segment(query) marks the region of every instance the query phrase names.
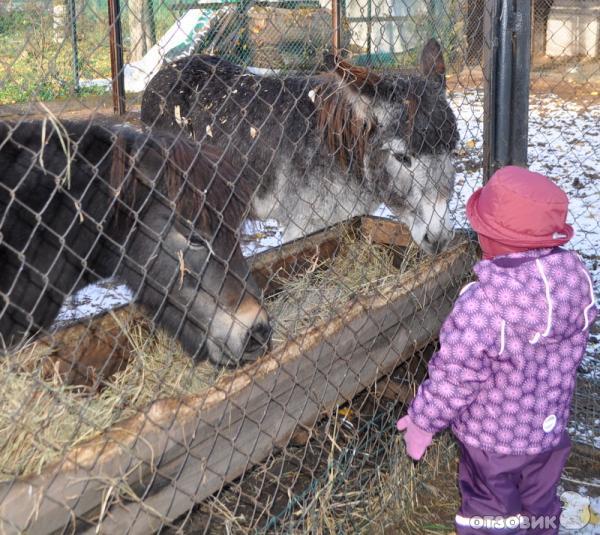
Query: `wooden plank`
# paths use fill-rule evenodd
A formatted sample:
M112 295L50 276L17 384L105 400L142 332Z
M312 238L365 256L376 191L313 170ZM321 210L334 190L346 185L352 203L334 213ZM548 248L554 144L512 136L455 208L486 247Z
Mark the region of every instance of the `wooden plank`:
M441 324L441 319L427 314L423 309L410 317L408 324L399 328L381 344L368 351L360 344L344 359L334 357L333 362L323 358L325 354L315 354L315 361L319 364L324 378L311 388L318 401L310 399L303 388L291 388L289 379L283 380L290 394L286 396L272 397L265 405L242 418L223 432L214 435L215 439L199 448L191 447L187 455L167 468L172 477L165 488L141 501L125 507L115 506L99 524L100 533L120 533L143 534L155 531L187 511L196 503L216 492L223 484L240 476L251 466L264 460L272 450L274 444L284 442L291 437L297 425L312 426L323 411L330 410L338 404L353 397L372 383L379 374L389 372L430 340ZM447 298L440 312L447 312L452 304ZM228 414L236 410L225 406L224 411ZM256 417L261 417L259 426L252 421ZM347 371L354 369L355 376ZM160 468L160 473L164 474L165 468Z
M327 230L294 241L273 249L260 253L249 258L252 274L259 287L263 289L266 295L277 289L281 286L281 281L285 280L305 271L316 262L332 257L338 249L343 229L347 224L338 224Z
M362 350L365 355L371 350L375 342L380 339L393 338L394 331L399 329L398 319L394 320L387 329L383 321L373 317L373 321L366 322L363 328L358 327L357 322L348 325L342 333L337 333L335 341L329 340L323 345L327 354L326 358L332 359L332 366L340 367L346 374L352 371L348 366L345 356L358 348ZM318 369L312 364L303 361L311 356L307 353L292 361L284 363L283 370L285 381L294 380L294 386L299 385L303 387L306 395L313 401L315 397L312 387L311 379L315 381L315 369L319 374L319 380L328 381L330 370L325 373L321 370L324 361L322 356L314 360L320 364ZM242 419L256 411L262 412L265 404L278 399L279 395L287 395L291 390L290 385L285 382L279 391L275 386L264 387L264 378L255 382L257 393L252 393L242 401L239 397L234 400L236 406L243 407L243 412L238 414L238 419ZM387 318L392 317L398 313L397 307L393 306L380 312ZM409 308L402 304L402 314L411 315L415 310L415 305ZM231 425L238 421L232 416L233 412L229 411L227 415L227 422ZM180 454L187 454L191 446L187 445ZM362 378L362 374L357 372L356 377L357 381ZM164 464L159 471L164 474ZM354 333L351 337L347 336L350 331ZM289 408L289 402L284 405ZM169 457L174 452L171 449Z
M371 331L371 336L393 326L415 308L401 301L392 314L389 305L409 296L418 303L431 288L448 283L449 273L464 272L466 249L462 247L449 252L446 256L424 265L422 270L404 277L404 282L391 293L355 303L345 315L322 327L313 329L299 340L252 365L242 369L233 376L219 381L205 396L180 400L164 400L154 403L145 413L134 416L106 434L71 452L67 459L42 476L13 484L0 506L0 514L5 526L13 526L31 533L48 533L68 523L73 515L82 516L100 504L107 489L118 486L121 481L134 482L143 474L153 473L178 450L189 451L190 437L198 436L199 423L203 423L210 437L217 436L232 418L233 406L249 410L249 400L261 393L269 396L273 388L271 382L285 379L283 390L289 392L290 380L299 377L299 368L306 367L309 378L317 376L326 383L332 369L322 368L328 354L341 361L343 377L357 384L360 371L353 371L344 361L343 356L352 343L346 334ZM306 403L320 406L323 395L307 392L306 385L293 383L292 391L305 391ZM361 343L365 353L369 346ZM453 264L459 269L449 269ZM32 508L32 496L36 504Z
M418 303L419 308L426 307L436 301L438 293L447 290L436 276L437 271L429 274L428 285L422 284L414 285L407 280L402 286L404 294L409 294L410 299L399 299L399 303L395 304L396 299L390 299L391 304L380 306L376 303L366 302L359 302L354 308L361 312L352 319L351 314L340 314L340 329L334 328L330 333L350 332L352 336L343 338L335 343L328 340L326 330L323 335L317 337L319 343L337 355L344 355L352 347L356 340L364 344L366 340L370 340L369 336L365 337L363 333L369 328L377 335L384 336L387 329L396 325L409 315L414 310L414 303ZM296 353L292 347L281 358L282 367L289 375L297 378L299 383L304 385L299 369L300 359L295 358L302 353ZM251 394L249 399L243 399L245 410L251 409L255 399ZM308 351L313 346L308 335L309 342L301 347L301 351ZM459 264L453 268L459 272L464 272L465 266ZM389 295L381 297L379 305L386 301ZM293 369L289 369L293 365L297 366ZM369 311L365 316L364 311ZM269 394L273 394L272 389Z
M387 219L372 217L363 217L361 220L361 229L364 237L372 242L394 246L405 247L409 245L412 240L409 229L404 225L398 223Z
M27 349L22 350L24 369L29 370L33 367L41 368L42 376L48 379L58 376L65 384L84 386L88 388L97 388L104 378L112 375L127 365L131 351L131 345L123 327L139 321L143 318L142 313L134 306L120 308L95 317L82 319L38 339Z
M388 316L401 310L408 322L404 325L395 322L386 330L377 318L356 332L356 324L298 358L303 374L295 367L284 374L260 378L253 384L260 393L261 404L250 406L237 402L233 395L224 401L223 413L227 415L228 427L219 429L216 434L207 426L199 424L197 436L210 438L188 446L186 454L169 465L159 467L158 472L169 481L168 486L141 502L126 507L116 506L100 525L101 532L147 533L174 519L199 501L216 491L226 482L239 476L251 465L264 459L276 443L286 442L298 424L310 426L323 411L351 398L362 389L372 384L378 376L388 373L402 360L413 354L415 350L428 342L437 331L455 296L444 283L448 283L451 277L465 272L463 268L454 265L437 280L441 283L432 299L438 303L438 315L431 315L426 306L414 293L409 296L412 306L399 302L386 311ZM343 343L349 331L355 332L354 343ZM319 381L307 384L307 378L315 377L317 371L321 372ZM365 338L361 330L370 333ZM258 396L251 396L254 402Z
M231 426L239 420L243 420L256 411L261 415L264 411L264 405L277 400L279 393L272 387L266 388L257 381L256 384L259 395L251 394L248 396L252 403L248 404L244 399L244 411L237 420L233 416L233 411L224 409L224 414L227 413L227 420ZM309 395L313 394L310 389L309 379L316 373L310 365L308 371L303 375L299 372L306 371L301 369L286 370L286 382L281 390L287 395L290 390L289 380L293 377L295 384L304 386L305 395ZM336 364L346 376L349 370L348 363L340 356L346 354L349 344L344 344L339 341L329 343L328 346L336 348L336 351L327 351L332 355L334 355ZM371 337L374 333L376 339L378 335L391 339L392 336L383 331L384 327L383 323L379 321L369 321L371 329ZM214 435L214 429L207 425L205 430L200 431L197 433L201 436L207 435L210 436ZM169 473L169 466L161 466L158 471L163 476ZM364 341L357 341L354 346L358 345L363 347L363 354L367 354ZM393 317L398 312L390 309L385 316L386 318ZM327 381L331 370L326 373L321 374L321 379ZM359 332L356 325L349 325L351 330L357 333ZM184 452L189 455L194 455L190 451L189 446L186 446ZM402 314L407 314L414 309L409 310L403 306ZM354 377L355 382L359 382L360 373L357 372ZM397 328L397 317L392 324L392 329ZM232 402L236 405L243 406L239 399ZM176 463L172 473L178 473L178 466ZM317 360L322 364L324 360L320 356ZM420 306L424 306L421 295L420 297ZM256 400L259 399L262 405L257 406ZM318 403L314 406L320 407L323 403ZM368 386L370 382L366 382L363 386ZM363 338L359 334L354 337ZM284 405L289 408L289 402ZM305 404L305 400L301 403Z
M339 245L339 239L335 237L322 242L317 245L312 245L303 249L297 253L287 255L285 250L276 253L274 261L265 265L251 264L252 274L259 288L263 288L266 296L282 287L284 281L292 278L303 272L320 261L332 257L338 249Z
M349 310L346 318L311 331L298 342L293 343L253 365L241 370L232 378L219 382L202 399L162 400L152 405L145 413L134 416L114 429L76 449L63 461L39 477L0 486L0 497L4 496L0 506L1 528L17 531L26 530L30 533L47 533L66 525L73 515L81 517L94 510L102 501L107 490L118 485L121 480L133 485L172 465L176 465L183 450L189 456L191 437L197 436L201 418L204 430L211 436L218 435L227 423L224 418L233 418L237 414L237 421L249 421L240 411L241 406L247 411L262 396L269 395L278 377L287 377L281 388L289 390L289 378L299 377L300 363L320 347L318 359L323 360L323 352L336 355L332 347L338 347L337 368L330 363L330 370L318 368L315 363L306 368L311 376L319 376L326 384L329 371L339 368L345 377L351 377L350 384L361 384L358 373L350 369L340 356L339 349L345 347L341 340L332 345L332 336L341 332L343 326L372 323L373 310L384 311L390 300L395 301L419 287L419 282L435 281L436 276L447 271L448 265L462 258L457 273L464 272L467 262L464 248L431 263L432 272L425 275L421 272L407 278L404 284L391 295L382 296L367 303L358 302ZM318 406L324 398L319 394L305 392L306 403ZM378 332L391 322L384 317L382 323L370 326ZM292 392L306 390L306 384L293 384ZM365 310L371 311L365 319Z
M347 222L337 224L325 230L314 233L308 236L283 245L282 247L260 253L249 259L253 275L258 285L268 293L277 289L280 283L272 279L276 273L280 281L284 280L304 271L316 262L330 258L337 252L342 237L359 229L363 238L373 243L402 247L408 246L412 240L409 229L401 223L387 219L371 216L361 216Z

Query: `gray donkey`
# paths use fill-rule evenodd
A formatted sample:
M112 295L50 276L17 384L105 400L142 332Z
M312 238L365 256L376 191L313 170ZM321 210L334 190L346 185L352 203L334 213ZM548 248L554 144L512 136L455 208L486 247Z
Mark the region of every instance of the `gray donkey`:
M457 142L456 119L447 102L445 87L445 65L440 45L433 38L423 47L420 73L383 75L337 60L329 72L314 75L262 76L219 58L193 55L168 65L151 80L143 96L141 113L143 122L157 128L186 133L199 141L207 141L224 149L226 156L256 184L252 214L259 219L275 218L284 226L284 239L289 240L356 215L371 213L383 202L410 228L413 239L428 253L444 248L451 236L447 204L452 193L455 173L450 154Z

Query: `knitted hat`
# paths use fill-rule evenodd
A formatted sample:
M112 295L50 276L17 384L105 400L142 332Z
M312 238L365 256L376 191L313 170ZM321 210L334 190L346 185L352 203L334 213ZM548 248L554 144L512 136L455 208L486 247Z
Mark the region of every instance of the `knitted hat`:
M539 248L559 246L569 241L573 236L574 232L572 227L566 223L568 199L565 193L555 184L543 175L515 166L507 166L497 171L484 187L474 192L467 202L467 216L473 228L476 232L510 247L521 248Z

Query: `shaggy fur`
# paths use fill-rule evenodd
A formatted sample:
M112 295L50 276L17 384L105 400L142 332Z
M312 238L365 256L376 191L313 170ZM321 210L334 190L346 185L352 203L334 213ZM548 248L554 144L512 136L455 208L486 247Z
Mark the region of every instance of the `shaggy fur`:
M285 226L285 238L290 239L355 215L372 212L383 202L410 227L414 239L429 253L444 246L451 235L446 206L453 189L454 169L449 157L457 142L456 121L445 96L445 65L439 44L432 40L425 46L422 56L422 74L382 76L342 61L335 64L330 72L314 76L259 76L219 58L195 56L177 61L158 72L146 89L142 103L142 121L156 128L185 133L197 140L215 143L226 151L229 158L253 178L257 188L253 203L254 215L260 218L273 217Z
M176 337L193 357L206 353L215 363L230 364L262 354L270 332L267 315L257 300L258 293L238 244L238 230L247 213L252 188L235 169L222 160L220 150L206 146L201 152L194 143L168 135L154 136L123 126L99 123L42 121L0 124L0 324L0 338L6 348L52 325L65 297L90 282L115 275L132 288L136 300L158 324Z

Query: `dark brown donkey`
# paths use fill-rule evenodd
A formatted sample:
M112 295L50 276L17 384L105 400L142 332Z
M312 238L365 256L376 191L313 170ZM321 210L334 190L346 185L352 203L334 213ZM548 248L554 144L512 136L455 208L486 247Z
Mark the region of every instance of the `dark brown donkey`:
M271 332L267 314L258 300L259 293L238 245L239 228L248 210L251 192L243 177L221 158L219 150L206 146L200 151L195 143L167 135L152 135L129 127L88 122L59 122L49 120L0 124L0 342L7 348L51 327L66 296L92 281L114 276L132 288L134 299L157 325L176 337L192 357L207 357L215 364L232 365L259 357L268 346Z

